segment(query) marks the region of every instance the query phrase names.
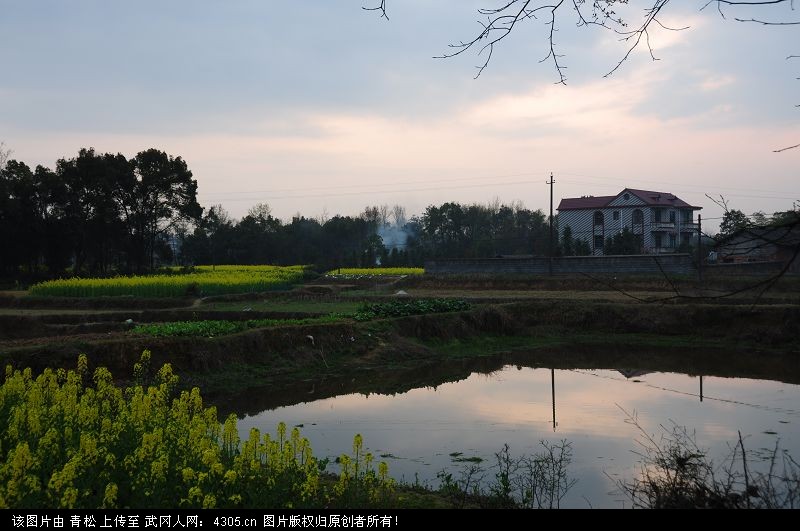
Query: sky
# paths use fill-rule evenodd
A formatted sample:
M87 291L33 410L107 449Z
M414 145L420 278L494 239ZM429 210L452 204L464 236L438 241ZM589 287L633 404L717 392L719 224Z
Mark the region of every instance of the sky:
M258 203L268 203L275 215L287 221L296 213L316 218L359 214L367 205L405 205L409 216L446 201L473 203L521 201L527 208L549 209L549 173L555 177L554 200L585 195L614 195L627 187L669 192L702 209L703 218L713 225L723 210L705 196L725 197L730 207L747 212L788 210L800 199L800 148L774 154L774 150L800 143L800 58L786 59L800 53L800 26L768 26L734 21L734 16L785 21L800 20L800 11L785 3L751 12L702 8L703 1L671 0L660 19L667 26L689 28L680 32L654 28L650 39L657 62L642 47L611 76L603 77L626 54L626 43L606 30L576 27L573 13L563 10L554 37L568 80L562 86L551 62L539 62L548 52L546 19L528 20L495 48L490 64L478 79L473 79L482 57L469 52L450 59L435 59L452 43L473 38L479 30L477 8L503 4L497 0L387 0L389 21L361 7L380 3L372 0L258 0L216 1L0 0L0 138L16 160L53 167L57 159L74 157L83 146L129 156L152 146L185 159L198 182L198 200L206 207L219 203L237 219ZM622 13L632 24L641 17L645 3L635 0Z

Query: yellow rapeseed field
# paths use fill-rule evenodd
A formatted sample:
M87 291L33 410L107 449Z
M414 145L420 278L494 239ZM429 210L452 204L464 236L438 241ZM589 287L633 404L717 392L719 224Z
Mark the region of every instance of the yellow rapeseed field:
M335 277L358 277L381 276L393 276L416 275L421 275L425 272L423 268L402 267L380 267L376 268L341 268L332 270L326 273L326 276Z
M212 295L234 293L267 291L285 288L302 280L305 266L242 266L223 265L219 266L196 266L193 272L182 274L179 268L171 268L171 273L145 276L124 276L109 278L76 278L55 280L36 284L30 288L30 294L40 296L90 297L101 296L176 297L188 295Z

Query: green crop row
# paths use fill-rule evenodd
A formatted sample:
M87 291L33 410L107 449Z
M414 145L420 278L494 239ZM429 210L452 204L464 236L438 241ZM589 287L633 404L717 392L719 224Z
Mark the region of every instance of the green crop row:
M353 317L358 321L364 321L380 317L399 317L413 315L432 313L438 313L469 310L471 306L467 301L452 299L420 299L416 300L395 300L390 302L380 303L365 303L361 305Z
M340 318L333 316L325 316L323 317L296 319L264 319L240 321L216 320L186 321L145 324L137 325L131 332L158 337L173 337L177 336L200 337L214 337L236 333L249 329L288 325L318 324L338 321Z

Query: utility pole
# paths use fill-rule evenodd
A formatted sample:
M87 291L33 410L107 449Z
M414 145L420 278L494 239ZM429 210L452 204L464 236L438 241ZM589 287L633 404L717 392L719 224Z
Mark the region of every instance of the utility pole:
M554 235L553 230L553 185L555 182L553 177L553 173L551 171L550 179L551 180L545 183L550 185L550 206L549 229L550 234L549 251L549 258L548 262L549 268L549 275L552 276L553 274L553 257L555 248L553 238Z
M702 262L703 258L702 253L702 235L701 224L702 218L701 214L698 214L698 226L697 233L698 237L697 250L698 248L697 255L698 281L702 282L703 278L702 273Z
M551 369L551 386L552 408L552 420L553 430L555 433L557 425L556 418L555 393L555 388L554 369Z
M699 376L700 388L700 402L703 402L703 375L701 375Z

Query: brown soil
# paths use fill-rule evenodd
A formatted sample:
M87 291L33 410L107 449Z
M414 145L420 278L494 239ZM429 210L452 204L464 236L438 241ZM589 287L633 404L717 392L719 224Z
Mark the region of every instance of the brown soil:
M108 297L48 297L18 296L18 292L0 292L0 307L9 308L44 308L51 309L55 308L72 309L142 309L187 307L192 305L195 299L191 298L142 298L122 296Z

